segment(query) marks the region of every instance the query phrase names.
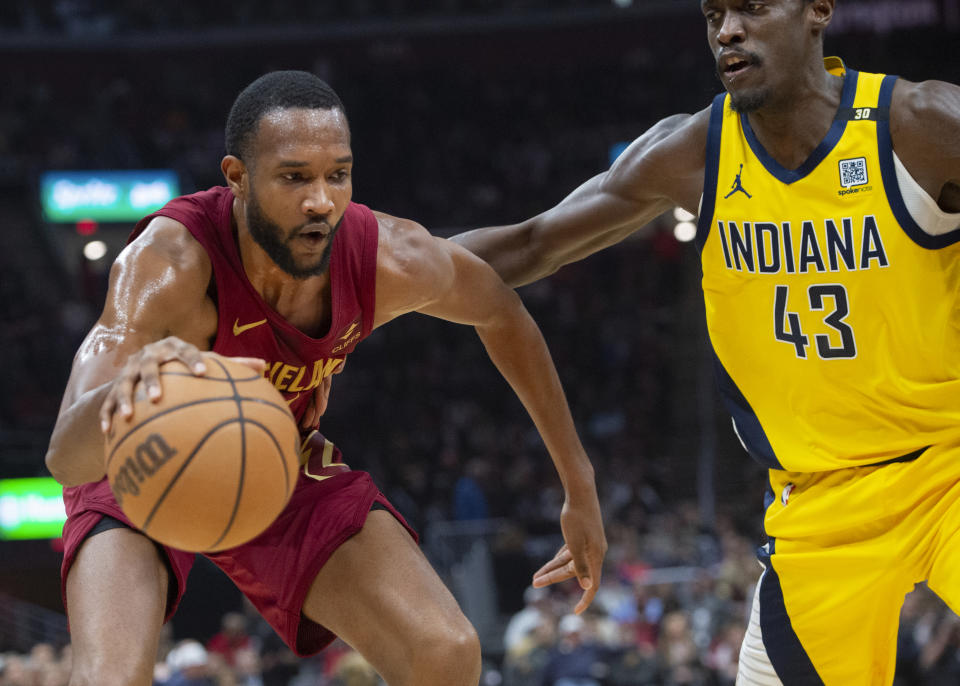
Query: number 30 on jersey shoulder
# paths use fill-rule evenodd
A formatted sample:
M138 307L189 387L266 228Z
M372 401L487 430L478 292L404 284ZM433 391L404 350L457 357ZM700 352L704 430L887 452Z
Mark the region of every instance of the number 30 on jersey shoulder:
M853 329L843 320L849 315L849 303L845 286L838 284L813 284L807 289L808 303L810 311L827 311L830 304L833 308L823 318L823 322L837 333L815 334L816 353L822 359L849 359L857 356L856 344ZM785 285L776 285L774 319L775 339L794 346L798 358L806 359L808 355L807 349L810 345L809 337L803 332L799 315L795 312L787 311L789 296L789 287Z

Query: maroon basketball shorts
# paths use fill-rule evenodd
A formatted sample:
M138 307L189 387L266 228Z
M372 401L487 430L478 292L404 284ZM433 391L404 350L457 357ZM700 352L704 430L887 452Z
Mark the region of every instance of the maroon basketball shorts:
M339 450L316 433L307 440L314 447L301 471L291 500L275 521L259 536L236 548L205 555L227 574L296 654L306 656L319 652L336 637L326 628L304 617L301 610L307 591L322 567L337 548L361 529L371 508L386 509L397 518L416 541L417 535L377 488L369 474L351 470L343 464ZM66 608L66 577L82 543L105 514L135 529L115 502L107 479L63 490L68 517L63 530L64 556L61 573L61 587ZM187 579L195 554L157 544L165 552L176 588L168 600L166 620L172 617L186 589Z

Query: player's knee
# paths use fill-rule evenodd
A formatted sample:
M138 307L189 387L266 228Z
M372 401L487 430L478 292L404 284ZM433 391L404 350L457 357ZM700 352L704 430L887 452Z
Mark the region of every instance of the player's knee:
M478 683L481 670L481 648L479 638L473 626L465 619L448 626L422 646L422 653L417 661L421 674L416 683L431 683L470 686L474 686Z

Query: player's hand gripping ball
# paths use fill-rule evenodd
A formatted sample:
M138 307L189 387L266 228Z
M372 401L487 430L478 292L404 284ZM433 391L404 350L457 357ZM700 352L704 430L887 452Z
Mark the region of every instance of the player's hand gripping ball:
M248 367L224 357L213 355L206 357L207 373L198 377L179 361L165 362L159 370L163 397L151 403L141 382L135 388L132 421L114 421L106 440L106 471L114 496L128 518L147 535L162 543L185 551L204 552L222 550L250 541L272 523L287 504L298 476L300 438L296 423L283 397L264 377Z

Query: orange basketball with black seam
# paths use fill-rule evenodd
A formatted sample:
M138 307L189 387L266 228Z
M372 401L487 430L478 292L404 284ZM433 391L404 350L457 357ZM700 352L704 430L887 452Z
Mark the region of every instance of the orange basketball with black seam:
M184 551L205 552L227 549L249 541L270 525L286 505L294 489L298 473L300 439L297 425L283 397L264 377L248 367L219 355L205 356L207 373L197 377L180 361L167 362L160 367L161 399L151 403L141 381L134 390L134 412L131 420L115 419L106 443L106 472L116 500L132 523L153 539Z

